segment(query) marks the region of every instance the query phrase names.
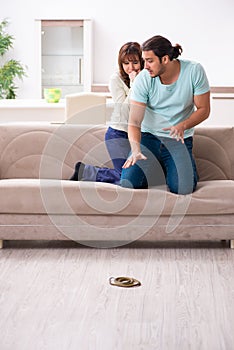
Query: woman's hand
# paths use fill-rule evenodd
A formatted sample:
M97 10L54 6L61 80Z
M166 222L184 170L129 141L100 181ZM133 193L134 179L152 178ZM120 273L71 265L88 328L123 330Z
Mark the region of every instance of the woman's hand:
M136 70L132 71L129 75L129 78L131 82L133 82L135 78L140 71L141 70L134 71Z
M145 160L148 158L145 156L140 152L136 153L132 153L129 157L124 164L122 168L129 168L129 167L134 165L138 160Z

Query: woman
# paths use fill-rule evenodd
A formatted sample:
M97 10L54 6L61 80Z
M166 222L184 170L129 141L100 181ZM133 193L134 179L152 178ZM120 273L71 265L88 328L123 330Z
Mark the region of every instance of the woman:
M109 125L109 126L105 135L105 143L114 167L113 169L104 167L102 168L91 165L86 165L82 162L78 162L75 167L75 171L70 180L79 181L77 180L87 181L106 182L115 184L119 184L123 164L124 164L130 151L130 146L127 133L129 112L129 97L132 83L137 74L143 69L144 65L140 44L136 42L129 42L120 47L118 58L118 71L111 76L109 84L109 88L114 104L114 108Z

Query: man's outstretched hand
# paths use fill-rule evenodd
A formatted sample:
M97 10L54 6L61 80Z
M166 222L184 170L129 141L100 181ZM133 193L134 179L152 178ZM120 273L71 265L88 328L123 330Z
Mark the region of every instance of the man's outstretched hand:
M140 152L139 152L135 154L134 153L129 156L129 157L124 164L122 168L129 168L129 167L134 165L138 160L145 160L148 158L145 156Z

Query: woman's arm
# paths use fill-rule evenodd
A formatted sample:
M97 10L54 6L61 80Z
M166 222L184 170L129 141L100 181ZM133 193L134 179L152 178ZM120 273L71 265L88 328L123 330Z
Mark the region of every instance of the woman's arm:
M109 89L114 103L124 103L128 95L129 90L126 85L126 88L124 88L124 83L121 79L117 73L110 78L109 85Z

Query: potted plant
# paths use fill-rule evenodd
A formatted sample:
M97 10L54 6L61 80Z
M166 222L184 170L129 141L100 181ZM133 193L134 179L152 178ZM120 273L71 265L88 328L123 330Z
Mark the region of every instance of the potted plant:
M22 80L23 76L26 76L26 69L19 61L12 59L8 60L4 60L4 56L13 46L14 37L6 32L5 29L8 25L8 20L4 19L0 24L0 64L1 62L0 69L0 99L16 99L16 93L17 87L15 84L15 79L18 78Z

